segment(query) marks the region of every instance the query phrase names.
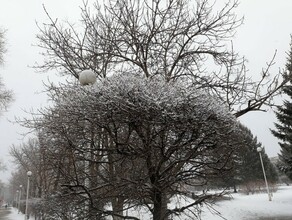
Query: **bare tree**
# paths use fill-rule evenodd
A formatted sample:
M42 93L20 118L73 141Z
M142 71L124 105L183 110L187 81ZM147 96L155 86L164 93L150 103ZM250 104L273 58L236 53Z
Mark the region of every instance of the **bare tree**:
M288 81L288 76L282 73L277 74L272 79L269 72L274 59L258 74L248 75L245 66L245 60L234 51L231 41L236 29L242 24L242 19L238 18L234 12L238 4L238 0L229 0L219 11L214 11L216 4L210 0L197 0L192 4L187 0L151 1L145 0L141 1L127 0L118 1L110 0L104 5L95 4L93 10L85 3L82 9L82 29L77 29L74 25L69 23L63 24L51 18L47 12L50 23L40 27L39 42L39 46L44 49L45 62L37 66L40 70L58 69L62 75L70 75L78 78L78 74L81 70L88 69L94 70L101 79L116 72L130 72L134 74L142 74L149 78L160 74L167 81L172 81L181 78L186 78L191 82L191 86L199 88L208 88L212 94L217 96L228 105L231 111L238 117L250 111L263 110L264 105L272 106L273 97L279 93L279 89ZM261 76L259 80L252 80L254 76Z
M163 83L157 78L153 80L123 76L116 76L100 85L95 100L95 107L92 113L96 124L106 130L114 142L114 149L130 163L129 175L113 181L119 186L127 185L133 194L132 199L147 205L147 199L153 207L148 207L155 220L167 219L170 215L183 213L188 209L204 202L208 199L213 198L214 194L207 195L194 192L193 201L179 208L167 209L166 199L174 195L188 196L187 186L200 186L226 171L225 166L232 152L233 146L227 145L225 141L234 130L234 118L228 113L228 109L221 109L217 106L220 102L208 94L203 95L202 90L186 88L182 82L172 83ZM121 186L118 191L123 192Z
M265 105L271 106L273 98L290 77L280 73L270 80L269 72L273 59L261 73L260 81L256 81L249 77L245 68L245 60L234 51L231 41L236 29L242 24L242 19L236 17L234 11L238 5L238 1L234 0L227 1L222 8L214 11L213 0L196 0L194 4L186 0L151 1L145 0L108 0L105 5L94 4L93 9L85 2L82 8L81 29L70 23L62 23L50 17L48 12L49 23L39 27L39 47L43 48L44 63L37 66L40 71L57 70L60 74L78 78L79 72L85 69L92 69L102 82L96 90L82 89L75 85L50 86L48 89L54 105L41 112L42 117L34 119L33 124L27 124L43 134L41 142L45 147L52 163L51 168L58 166L53 175L56 184L65 188L62 195L71 196L79 207L89 207L89 215L81 215L84 219L99 215L99 218L110 215L115 219L138 219L133 216L124 216L123 209L142 206L147 207L155 220L165 219L169 216L189 211L193 216L197 214L194 207L216 196L203 193L192 194L193 202L179 208L167 209L167 203L172 195L189 196L187 187L201 186L230 170L229 162L235 146L230 140L233 131L234 119L229 112L238 117L250 111L262 110ZM113 75L119 75L108 80L102 80ZM226 105L227 109L221 108L218 104ZM103 204L112 204L110 209Z
M23 177L21 185L26 185L26 174L29 170L33 172L32 182L33 186L31 188L33 197L41 197L42 195L42 190L46 190L43 184L43 175L45 171L44 166L41 155L40 150L39 143L37 139L32 139L32 138L27 141L27 142L22 144L18 146L13 145L10 149L10 154L14 159L15 164L19 167L19 170L22 170L21 174Z
M13 99L12 95L12 91L6 89L2 79L0 76L0 110L1 110L5 109L8 105ZM3 64L4 62L4 53L6 52L5 43L5 32L4 30L0 30L0 64Z
M198 192L190 193L190 187L202 186L222 175L231 168L227 165L235 146L227 142L234 130L235 118L225 109L219 105L220 101L212 97L205 91L185 87L185 82L179 80L168 84L163 78L158 76L153 80L149 78L117 75L98 84L96 89L72 86L60 87L51 87L51 92L55 105L44 110L42 116L35 118L31 126L38 130L43 129L48 139L60 139L55 144L46 142L46 147L52 166L58 165L58 170L63 173L57 183L66 189L63 196L74 196L79 199L79 206L86 200L94 213L91 217L101 214L101 216L113 215L115 219L138 219L134 216L125 215L124 210L133 207L147 207L156 220L166 219L170 215L186 213L188 209L195 215L197 205L212 200L217 194L207 194ZM167 209L167 204L173 195L192 196L193 202L179 208ZM109 202L113 205L111 209L103 205ZM90 217L82 216L86 219Z
M2 162L4 161L0 161L0 171L6 170L6 167L4 163Z
M51 98L54 102L54 108L50 107L40 110L38 114L34 117L33 122L27 120L23 125L35 130L39 141L38 157L40 161L45 161L42 166L37 166L42 169L38 175L44 176L47 184L42 184L46 197L43 204L39 208L53 218L57 218L60 214L64 218L70 216L75 212L78 212L78 217L84 219L92 219L96 218L100 219L99 215L103 210L103 206L110 201L109 196L103 196L101 190L98 190L103 179L109 179L108 174L100 173L100 162L104 157L102 148L105 147L105 143L100 144L105 141L100 129L92 124L88 118L84 108L85 102L79 99L76 93L75 100L65 107L61 97L65 92L62 88L51 87ZM64 199L71 201L70 203L63 204ZM76 207L73 210L72 206Z
M5 40L5 32L4 30L0 30L0 63L3 64L4 60L4 56L3 58L5 51L6 53Z
M23 184L23 189L25 189L27 184L27 171L30 170L33 174L31 178L30 195L31 196L30 203L30 209L32 214L37 218L44 213L44 208L39 204L37 204L40 198L46 198L47 196L57 192L58 188L56 188L55 167L52 163L56 162L50 158L49 149L45 148L41 136L38 138L32 138L28 139L28 141L17 146L13 145L10 149L10 154L13 158L14 162L17 166L17 172L13 172L12 178L10 182L10 187L14 194L16 190L19 190L19 186ZM24 202L22 200L20 209L24 212L25 208ZM22 193L23 199L27 195L25 190ZM45 144L53 144L48 142ZM57 151L55 155L58 155Z

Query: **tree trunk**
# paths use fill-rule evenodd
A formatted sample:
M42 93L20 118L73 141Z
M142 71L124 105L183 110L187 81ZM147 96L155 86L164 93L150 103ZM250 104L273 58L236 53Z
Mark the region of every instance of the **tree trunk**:
M115 198L111 200L113 201L112 202L113 212L116 214L123 216L123 208L124 200L121 198ZM118 216L114 216L113 214L113 220L121 220L125 218L123 218Z
M113 213L118 215L123 216L123 211L124 199L119 193L115 195L113 195L114 197L111 201L112 205ZM108 157L108 161L109 161L108 165L110 182L115 184L116 178L119 174L116 171L115 162L114 164L115 159L114 159L112 154L109 154ZM109 136L105 133L104 134L105 138L104 142L105 148L110 148L114 145L113 140L111 140ZM121 220L125 218L113 215L113 220Z
M157 190L154 194L154 201L153 214L153 220L167 220L167 196L163 193Z

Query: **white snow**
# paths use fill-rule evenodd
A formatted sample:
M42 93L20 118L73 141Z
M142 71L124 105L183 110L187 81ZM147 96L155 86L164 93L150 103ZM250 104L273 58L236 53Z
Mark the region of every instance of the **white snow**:
M265 193L250 195L244 195L239 193L235 194L232 194L233 199L229 200L222 201L217 203L213 208L219 212L225 218L222 218L215 214L214 215L215 211L203 207L202 220L219 220L223 219L230 220L257 220L261 217L287 217L284 219L289 219L289 216L292 220L292 186L280 186L277 192L273 193L272 201L268 201L268 195ZM10 208L11 212L7 220L24 220L24 214L18 214L18 210L14 208ZM146 210L139 209L135 211L141 212L137 216L144 220L150 219L146 211ZM179 217L173 219L188 219Z
M221 201L216 203L212 208L203 207L202 210L201 220L264 220L264 217L270 217L269 220L276 219L283 219L275 217L282 217L287 220L292 218L292 186L279 186L278 191L273 194L272 201L269 201L267 193L263 193L251 195L246 195L239 193L232 194L233 199ZM140 208L142 209L129 210L128 214L131 214L143 220L151 220L149 213L146 209ZM191 202L187 200L180 198L174 198L172 200L177 202L172 202L171 207L179 207L187 202ZM194 219L186 215L182 215L173 217L172 220L187 220ZM220 213L222 217L220 217L216 211Z
M18 213L18 210L16 208L12 207L9 208L11 212L10 213L7 217L8 217L7 220L24 220L24 214L20 213Z
M280 186L277 191L273 194L272 201L269 201L267 193L255 194L254 195L232 194L233 200L228 200L222 201L217 203L214 207L224 218L220 218L218 215L212 214L210 210L204 209L204 213L202 215L202 220L217 220L221 219L234 220L255 220L261 217L286 217L290 217L292 219L292 186Z

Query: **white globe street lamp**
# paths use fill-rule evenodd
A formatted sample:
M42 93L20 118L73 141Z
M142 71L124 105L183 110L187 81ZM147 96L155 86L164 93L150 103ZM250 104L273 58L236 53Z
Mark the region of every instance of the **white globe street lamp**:
M30 177L32 176L32 172L30 171L28 171L27 174L27 190L26 201L25 216L25 220L28 220L29 219L28 214L28 205L29 191Z
M266 186L267 193L268 195L269 201L272 201L271 194L270 194L267 180L264 166L261 153L263 149L262 147L258 147L257 150L257 151L259 154L262 168L265 182Z
M79 73L79 81L81 85L87 85L94 84L96 81L96 74L91 70L83 70L83 71Z

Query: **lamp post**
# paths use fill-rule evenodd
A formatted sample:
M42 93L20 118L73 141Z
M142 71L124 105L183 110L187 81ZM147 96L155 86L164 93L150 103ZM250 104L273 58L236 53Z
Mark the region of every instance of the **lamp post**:
M19 188L20 188L19 191L18 206L18 214L20 211L20 203L22 191L22 185L20 185Z
M257 150L257 151L259 154L262 168L265 182L266 186L267 193L268 195L269 201L272 201L271 194L270 194L267 180L264 166L261 153L263 149L262 147L258 147Z
M96 75L92 70L86 69L88 70L84 70L79 73L79 81L82 86L93 85L96 81ZM87 177L85 180L85 186L88 187L89 185L89 181ZM85 154L85 156L90 157L90 152L89 150L86 156ZM88 167L88 170L85 170L85 172L90 170L89 169ZM87 166L89 167L89 162L88 162ZM88 148L90 148L89 145ZM84 113L85 115L85 110Z
M79 73L79 81L82 86L93 85L96 81L96 74L91 70L83 70L83 71ZM86 163L85 161L85 173L90 172L90 164L89 159ZM91 212L91 208L90 210L89 202L86 201L85 206L85 210L87 210L90 215ZM90 181L87 176L84 181L85 187L89 187L90 185ZM90 146L91 145L87 146L89 150L88 153L85 154L86 157L90 158L91 155L90 150ZM85 130L85 126L86 126L85 124L84 128ZM85 115L85 110L84 113Z
M16 190L16 195L15 199L16 203L16 208L18 208L19 204L19 190Z
M30 171L28 171L27 174L27 190L26 201L25 216L25 220L28 220L29 219L28 214L28 205L29 191L30 177L32 176L32 172Z

